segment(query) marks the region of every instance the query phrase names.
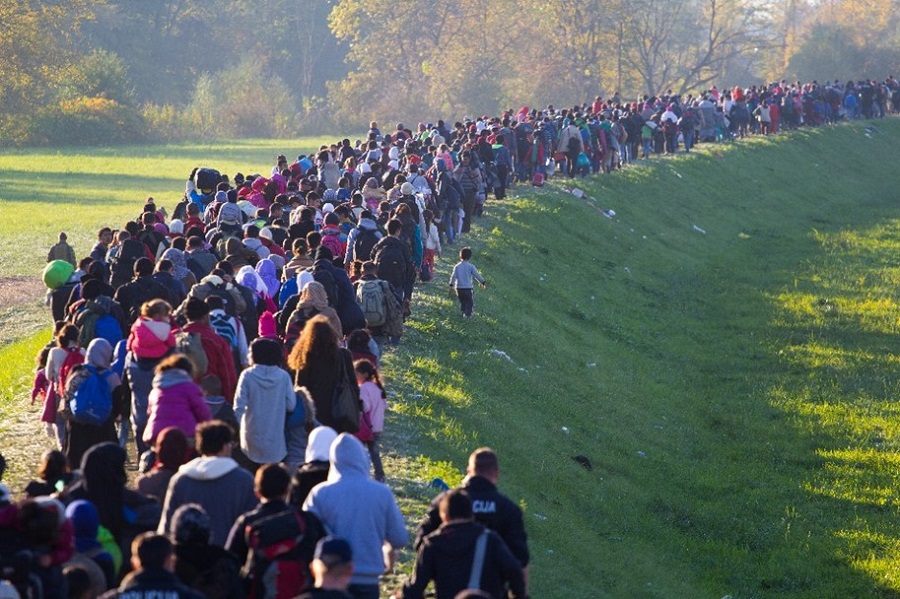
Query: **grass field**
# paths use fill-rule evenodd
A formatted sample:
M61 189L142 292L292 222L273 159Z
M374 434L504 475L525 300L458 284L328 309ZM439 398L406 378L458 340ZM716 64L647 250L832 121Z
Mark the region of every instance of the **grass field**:
M387 362L391 392L388 473L411 523L421 515L432 477L458 478L469 450L488 443L501 453L501 488L523 506L532 547L532 597L782 598L900 597L897 394L897 251L899 230L893 161L900 123L890 120L869 131L856 124L707 148L687 158L665 159L579 185L595 200L588 202L562 192L556 183L542 190L522 187L511 200L492 204L473 235L474 262L489 280L489 289L476 295L476 318L460 319L443 283L454 260L445 254L434 281L420 289L407 338ZM0 349L0 414L4 425L22 412L21 384L30 369L32 348L27 341ZM202 148L172 169L170 192L176 200L181 180L202 157ZM279 152L276 143L260 150L259 171ZM121 197L122 215L130 215L127 192ZM614 208L616 219L606 219L597 208ZM573 459L576 455L590 460L590 471Z

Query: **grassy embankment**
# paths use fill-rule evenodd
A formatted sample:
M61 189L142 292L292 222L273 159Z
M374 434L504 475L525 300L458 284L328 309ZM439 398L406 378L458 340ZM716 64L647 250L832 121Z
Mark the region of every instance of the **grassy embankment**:
M616 209L616 220L605 219L594 206L553 189L521 189L521 196L491 207L475 233L475 261L491 284L476 300L477 317L461 320L443 284L453 261L447 252L435 280L420 292L409 334L387 365L394 391L388 445L405 450L389 463L411 521L419 517L432 475L457 476L470 449L488 443L502 454L502 489L522 504L531 538L534 597L899 597L897 507L896 343L897 221L892 163L900 122L880 122L868 136L859 124L711 148L687 159L661 160L583 185L599 205ZM12 411L8 391L20 391L32 354L13 344L0 352L3 422ZM589 472L571 458L585 455L594 467Z

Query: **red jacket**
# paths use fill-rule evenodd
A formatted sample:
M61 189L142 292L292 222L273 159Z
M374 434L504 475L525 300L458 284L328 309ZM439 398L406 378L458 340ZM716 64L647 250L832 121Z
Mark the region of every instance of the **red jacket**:
M198 322L191 322L179 330L200 335L202 344L207 356L208 364L207 374L214 374L220 378L222 385L223 395L229 403L233 403L234 394L236 389L237 378L233 356L229 343L223 338L209 325Z

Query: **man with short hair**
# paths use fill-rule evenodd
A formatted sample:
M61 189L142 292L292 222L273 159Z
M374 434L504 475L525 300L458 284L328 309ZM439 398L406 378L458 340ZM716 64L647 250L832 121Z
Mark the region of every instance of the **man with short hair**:
M291 583L291 573L296 576L297 592L308 585L308 568L312 561L317 541L326 534L317 516L286 504L292 477L281 464L267 464L258 469L255 476L255 493L260 501L259 506L243 514L236 520L229 533L225 548L234 555L242 566L242 576L246 583L246 589L255 597L269 596L275 590L267 588L271 581L264 574L269 563L276 560L291 564L289 571L279 571L278 588ZM276 544L280 548L273 560L271 555L266 556Z
M131 563L133 571L125 577L118 588L101 595L101 599L147 599L154 598L177 599L201 599L205 596L193 590L181 582L174 573L174 553L171 541L165 535L148 532L136 537L131 546Z
M460 591L473 588L485 590L493 597L507 597L505 586L509 585L509 597L525 599L524 577L520 564L500 537L494 532L475 521L472 501L464 489L454 489L444 494L439 503L441 526L425 538L419 547L414 572L404 585L401 592L393 596L405 599L422 599L428 582L434 581L436 599L453 599Z
M144 256L134 261L134 278L129 282L121 286L117 289L113 298L119 303L128 319L129 326L135 322L140 315L141 306L146 302L156 299L162 299L172 304L172 298L168 289L153 278L153 262Z
M352 550L349 543L341 538L329 536L320 540L316 546L314 560L309 566L315 580L314 587L301 595L296 599L353 599L352 595L347 591L354 569Z
M518 505L499 492L497 488L500 472L497 454L490 447L483 447L474 451L468 459L467 474L462 487L471 499L475 521L496 532L501 537L517 560L521 563L527 589L528 575L529 553L522 512ZM439 507L445 493L437 497L432 503L428 513L418 526L414 547L419 550L426 536L437 530L441 523Z
M206 248L203 238L196 236L190 236L187 241L187 249L185 255L186 265L194 274L198 281L209 274L213 270L218 259Z
M170 481L164 502L163 511L157 530L160 534L171 534L172 517L179 506L190 503L198 503L210 517L210 545L224 546L231 527L239 516L255 507L258 502L254 492L253 476L231 457L234 444L234 433L229 425L219 420L212 420L198 425L195 432L196 448L201 456L183 465Z

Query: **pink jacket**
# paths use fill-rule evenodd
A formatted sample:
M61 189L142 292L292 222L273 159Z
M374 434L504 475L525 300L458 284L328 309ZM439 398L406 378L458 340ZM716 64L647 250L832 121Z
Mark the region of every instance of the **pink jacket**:
M187 372L179 369L169 369L154 376L148 409L149 419L142 439L148 443L154 443L157 435L164 429L170 426L175 426L181 429L189 438L193 438L197 424L210 420L213 416L199 386L193 382Z
M373 432L383 432L386 406L386 401L382 395L382 390L373 381L366 381L359 386L360 392L360 398L363 404L365 412L368 413Z
M161 358L174 348L176 341L170 325L166 322L147 320L141 316L132 326L127 342L127 349L140 358Z

